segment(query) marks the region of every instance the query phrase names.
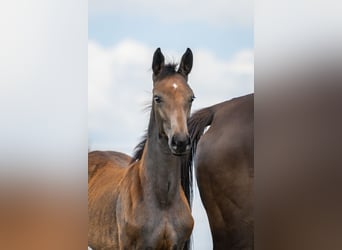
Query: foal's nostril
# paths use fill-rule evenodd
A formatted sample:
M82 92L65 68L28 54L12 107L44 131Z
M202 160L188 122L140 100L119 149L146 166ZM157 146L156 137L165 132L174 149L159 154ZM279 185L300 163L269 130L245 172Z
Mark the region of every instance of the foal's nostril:
M172 148L175 150L177 149L177 142L176 144L175 136L172 136L171 143Z
M171 145L172 149L179 153L184 153L184 152L189 150L190 148L190 140L189 136L186 135L182 136L178 135L174 135L171 139Z

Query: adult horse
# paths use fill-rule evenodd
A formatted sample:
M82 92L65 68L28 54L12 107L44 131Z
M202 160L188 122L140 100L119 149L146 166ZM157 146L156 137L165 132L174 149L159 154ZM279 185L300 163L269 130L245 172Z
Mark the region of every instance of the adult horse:
M163 55L159 48L154 53L152 65L153 75L153 97L147 134L142 142L138 146L137 152L133 158L117 152L95 152L89 153L88 207L89 219L88 243L94 250L103 249L148 249L183 250L191 234L194 223L188 202L181 185L181 158L190 151L190 140L187 125L187 120L190 114L191 104L194 98L193 92L187 83L187 77L191 70L193 58L191 50L187 49L182 58L178 70L174 64L165 64Z
M254 116L254 94L243 96L209 107L203 109L193 114L189 120L188 127L192 142L193 150L185 164L189 171L188 178L191 177L192 160L194 160L194 166L196 173L196 177L202 202L207 213L213 240L213 246L215 250L230 250L253 249L253 196L254 142L253 130ZM211 126L205 134L204 131L207 126Z

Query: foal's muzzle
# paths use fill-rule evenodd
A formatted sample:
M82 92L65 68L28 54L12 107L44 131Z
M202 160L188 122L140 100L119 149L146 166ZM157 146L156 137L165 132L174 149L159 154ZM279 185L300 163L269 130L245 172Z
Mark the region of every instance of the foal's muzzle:
M182 155L187 153L190 151L191 145L190 137L187 135L183 135L177 134L173 136L172 136L171 140L169 144L171 151L174 155Z

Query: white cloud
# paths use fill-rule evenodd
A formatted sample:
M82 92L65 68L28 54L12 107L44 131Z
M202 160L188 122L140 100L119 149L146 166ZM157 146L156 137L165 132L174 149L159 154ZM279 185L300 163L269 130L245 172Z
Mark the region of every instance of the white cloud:
M162 1L154 0L144 1L134 0L120 1L98 0L89 0L89 10L90 14L106 14L113 13L118 14L122 13L129 14L133 16L142 16L155 17L165 21L174 23L188 21L201 21L215 25L219 25L223 23L226 25L240 25L253 27L253 0L242 0L238 1L228 0L216 0L212 1L198 0L184 0Z
M125 148L127 152L127 144L137 143L137 140L144 130L147 119L143 111L146 102L149 98L148 92L152 87L152 82L148 71L153 51L134 41L126 40L110 48L103 48L94 42L89 42L88 49L88 102L89 118L88 125L91 133L90 138L90 148L92 149L100 143L94 137L102 137L102 143L106 143L101 147L110 147L109 141L119 149ZM133 145L128 153L133 151Z
M210 51L202 50L200 49L195 52L193 70L190 82L195 91L197 99L193 109L196 109L211 105L215 103L227 100L253 91L254 79L254 58L252 49L247 49L237 52L233 58L223 60L218 58Z

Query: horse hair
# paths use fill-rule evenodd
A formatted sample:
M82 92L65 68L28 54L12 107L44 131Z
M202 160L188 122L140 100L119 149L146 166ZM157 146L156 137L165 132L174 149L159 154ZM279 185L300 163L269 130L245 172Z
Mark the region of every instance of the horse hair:
M202 135L206 126L210 125L213 119L213 114L212 107L208 107L197 111L189 118L188 123L188 129L191 140L191 149L188 155L182 158L181 164L182 174L182 185L185 193L190 205L192 204L193 193L192 186L192 181L193 183L192 177L193 177L192 173L192 169L193 159L196 153L197 146L198 142Z
M177 63L169 63L165 65L164 65L158 75L154 76L155 77L155 81L159 81L167 77L175 74L178 73L176 69L178 65Z

